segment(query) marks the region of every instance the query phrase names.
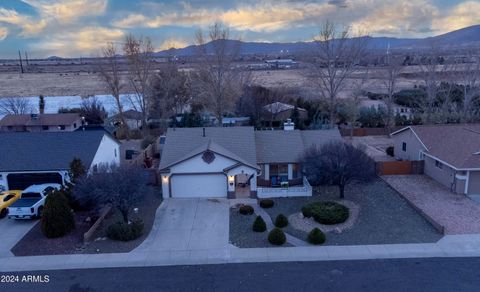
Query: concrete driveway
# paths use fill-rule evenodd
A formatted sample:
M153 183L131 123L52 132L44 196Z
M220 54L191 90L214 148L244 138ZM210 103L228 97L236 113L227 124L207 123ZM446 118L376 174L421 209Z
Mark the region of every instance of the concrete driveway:
M186 251L197 250L218 249L228 247L229 241L229 204L227 199L170 199L165 200L157 210L154 224L149 236L135 251Z
M39 220L16 220L5 218L2 219L0 219L0 258L8 257L13 255L10 251L16 244Z

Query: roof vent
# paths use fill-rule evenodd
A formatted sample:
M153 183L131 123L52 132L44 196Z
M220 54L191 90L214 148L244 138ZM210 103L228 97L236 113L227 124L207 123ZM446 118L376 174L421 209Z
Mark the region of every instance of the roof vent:
M203 130L203 137L206 137L206 132L204 127Z
M38 120L38 114L33 113L30 115L31 119L32 120Z
M294 128L295 124L290 120L292 119L287 119L287 120L284 124L284 129L285 131L294 130Z

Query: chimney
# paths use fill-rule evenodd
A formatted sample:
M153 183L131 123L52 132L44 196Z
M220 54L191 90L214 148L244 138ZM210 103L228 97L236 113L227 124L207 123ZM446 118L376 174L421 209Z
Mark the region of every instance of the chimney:
M205 127L204 129L203 127L203 137L206 137Z
M284 130L287 131L294 130L294 128L295 124L290 120L292 119L287 119L286 123L285 121L284 124Z

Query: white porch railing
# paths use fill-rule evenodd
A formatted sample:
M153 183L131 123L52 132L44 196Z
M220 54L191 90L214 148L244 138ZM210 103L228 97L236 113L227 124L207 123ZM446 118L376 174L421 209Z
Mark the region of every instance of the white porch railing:
M260 198L283 197L291 197L308 196L312 196L312 188L307 179L303 176L303 186L283 187L274 188L268 187L257 187L257 197Z

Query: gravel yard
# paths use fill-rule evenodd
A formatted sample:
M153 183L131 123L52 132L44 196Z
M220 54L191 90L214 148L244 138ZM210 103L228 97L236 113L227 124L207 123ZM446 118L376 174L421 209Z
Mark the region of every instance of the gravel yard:
M346 199L352 201L360 206L359 216L353 227L340 233L328 232L326 245L349 245L372 244L415 243L437 242L442 236L438 231L410 206L400 195L381 179L377 179L371 183L350 185L346 189ZM275 198L275 207L266 210L273 219L280 213L288 216L299 211L307 202L331 200L339 200L337 187L322 187L314 187L314 196L307 198ZM288 226L284 231L303 240L307 239L307 233Z
M261 233L252 231L252 226L257 214L249 215L243 215L239 213L237 208L230 208L230 224L229 239L230 243L238 247L245 248L272 247L277 247L277 246L270 244L267 239L268 235L268 231L263 232ZM285 243L282 247L288 246L292 246L287 243Z
M398 175L396 176L383 176L383 179L424 212L431 218L440 225L444 227L446 234L465 234L480 233L480 205L461 194L455 194L451 192L446 188L429 177L422 175Z

